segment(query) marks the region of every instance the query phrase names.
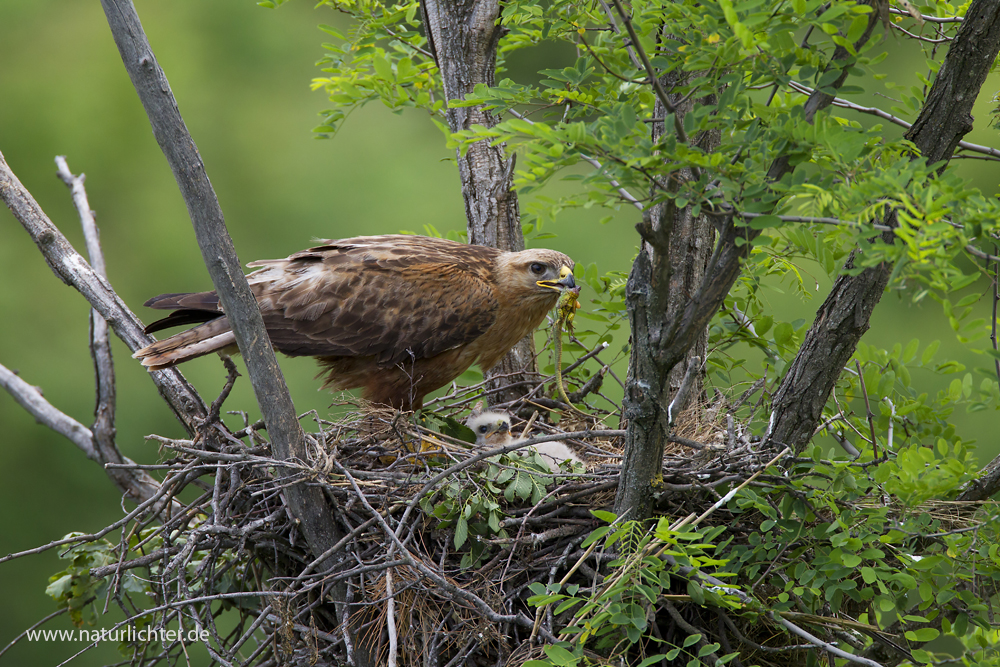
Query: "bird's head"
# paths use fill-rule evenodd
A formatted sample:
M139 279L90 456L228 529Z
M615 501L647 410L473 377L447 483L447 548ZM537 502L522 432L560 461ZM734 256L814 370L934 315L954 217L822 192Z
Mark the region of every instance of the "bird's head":
M498 264L499 281L510 290L518 292L525 297L531 295L554 301L563 290L577 287L573 275L574 261L563 253L546 249L530 249L513 253L504 253L500 258Z
M490 446L495 447L505 445L510 438L510 417L506 413L494 412L485 412L471 415L466 424L476 435L476 446Z

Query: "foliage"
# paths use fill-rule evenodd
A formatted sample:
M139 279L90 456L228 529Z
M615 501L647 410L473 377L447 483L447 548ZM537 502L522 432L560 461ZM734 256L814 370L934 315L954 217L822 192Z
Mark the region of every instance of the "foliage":
M955 478L973 474L977 466L961 445L951 448L942 439L937 448L906 449L895 461L872 470L862 463L825 459L819 446L791 470L790 480L775 476L765 484L741 490L715 526L673 528L664 517L648 532L634 522L618 523L612 513L594 512L610 524L594 531L582 545L601 542L604 549L621 553L597 593L580 594L579 585L533 583L530 604L553 608L565 641L535 665L585 665L583 647L589 646L604 653L651 665L664 658L692 664L725 664L735 657L699 634L673 645L650 633L651 610L658 605L687 602L718 614L744 617L743 633L762 642L774 632L752 628L774 614L792 619L824 616L845 619L841 629L859 638L900 622L907 641L915 644L939 640L933 647L913 650L913 663L928 664L962 655L967 664L993 664L998 657L989 599L1000 583L1000 557L997 546L1000 512L994 503L982 509L973 520L962 519L954 507L927 499L955 487ZM924 465L947 468L951 475L937 489L928 489ZM899 505L883 505L872 500L882 497L905 498Z
M849 0L793 0L775 5L754 0L660 3L637 1L618 16L607 2L504 2L498 71L513 75L450 105L484 105L500 122L451 134L443 120L447 106L415 1L391 5L373 0L328 0L322 3L355 19L348 31L323 26L332 39L313 87L325 89L333 103L317 133L334 136L353 110L376 99L395 111L423 109L458 152L479 140L505 144L519 155L519 192L536 194L523 228L538 241L547 222L573 208L665 205L720 219L735 212L753 243L739 279L710 327L709 385L719 406L743 385L772 385L784 375L808 327L806 319L781 320L766 293L780 285L807 301L820 280L885 263L894 267L892 288L915 302L934 299L961 343L984 357L1000 357L985 341L995 323L976 315L981 295L968 289L988 272L977 264L995 239L1000 202L970 186L950 165L927 164L910 143L857 116L871 110L846 101L874 91L887 55L877 39L862 40L873 8ZM744 476L692 489L693 502L711 505L696 521L659 517L652 527L594 511L605 523L581 544L612 555L589 589L579 579L531 583L529 604L551 615L558 640L527 665L577 665L591 662L591 653L633 664L727 664L758 649L772 649L790 664L831 660L816 644L792 644L779 621L806 623L826 639L863 652L891 628L911 663L1000 664L992 605L1000 578L999 513L993 503L961 504L952 500L980 471L973 449L949 420L955 409L995 410L1000 394L991 369L968 369L955 359L935 360L939 344L904 336L889 350L861 344L825 408L822 426L805 456L786 461L743 489L731 490ZM453 479L419 505L462 553L461 570L482 566L495 541L508 539L503 502L541 503L546 496L545 466L537 456L502 455ZM194 547L213 525L196 512L181 530L146 528L126 540L131 551L160 550L165 558L147 565L150 577L166 578L175 565L186 594L226 594L258 575L229 543L203 550ZM47 592L81 626L90 603L107 593L108 580L92 578L91 570L117 562L111 543L90 540L60 554L70 565L52 577ZM610 341L625 315L626 273L590 265L577 270L597 296L580 316L594 325L566 343L565 351L578 353ZM886 82L897 99L894 116L913 120L940 65L940 53L928 46L927 74L917 73L918 86ZM509 66L517 53L547 44L557 43L574 56L522 78ZM643 60L646 55L672 97L691 103L685 113L656 118L658 93L650 83ZM757 404L742 402L730 412L756 437L767 432L763 393ZM842 97L837 107L808 118L802 104L813 90ZM149 599L154 588L127 570L118 590ZM547 198L542 189L558 175L581 186L571 195ZM953 377L947 389L931 397L918 379L921 372ZM846 85L828 65L838 47L851 59ZM876 238L877 225L888 217L898 222L893 244ZM768 166L784 156L793 168L776 182L768 176ZM443 433L468 439L459 421L440 418ZM935 16L956 13L951 5L931 2L918 10ZM331 482L315 468L330 494L347 494L342 478ZM909 19L889 13L881 22L884 32ZM721 145L707 150L697 139L715 132ZM667 638L658 631L665 614L676 622ZM635 42L624 36L628 22L640 33ZM725 647L735 637L746 653ZM589 379L583 366L576 383Z
M80 627L86 622L92 624L95 616L92 606L86 618L84 614L88 607L107 589L107 579L94 579L90 573L91 568L105 566L115 561L111 544L105 540L75 545L60 554L60 558L70 561L69 565L63 570L52 575L45 592L54 599L59 607L69 609L71 619L75 626ZM81 533L70 533L65 539L77 538ZM134 579L130 577L129 584Z
M461 567L466 568L481 565L484 559L495 551L488 545L493 538L508 539L505 504L524 505L536 505L546 496L546 486L552 483L553 479L546 463L534 449L526 449L516 453L503 454L489 458L485 469L466 472L452 479L436 494L422 497L420 503L422 510L429 516L438 519L437 528L454 531L453 543L456 550L468 549L462 556ZM567 462L562 465L572 472L573 463Z
M846 0L678 2L630 2L626 19L610 3L514 0L503 3L497 73L512 75L450 105L484 105L499 122L451 134L442 120L445 107L433 60L419 29L418 4L329 0L324 3L354 19L347 33L335 32L313 86L325 88L334 104L318 131L333 134L353 109L375 99L395 110L419 107L445 132L448 145L461 152L478 140L504 144L518 155L516 181L520 194L534 193L524 231L535 232L568 208L670 205L695 215L722 216L735 211L746 230L759 231L736 284L711 324L708 385L727 398L761 380L774 387L786 371L810 325L806 319L781 320L768 294L785 289L808 301L823 281L885 263L894 267L890 288L914 302L936 300L959 342L986 361L972 372L955 359L934 360L939 344L901 335L891 350L861 343L824 410L823 423L809 457L796 460L785 476L741 491L725 508L745 531L712 526L672 530L663 518L651 532L628 522L592 534L620 552L600 592L582 593L577 584L534 584L532 604L551 607L565 625L564 644L546 647L547 665L581 664L585 648L643 660L719 664L733 658L699 635L669 646L649 633L650 610L685 578L687 602L754 620L782 614L845 614L862 626L899 626L916 663L934 663L941 645L967 664L997 663L989 600L998 577L994 507L948 509L945 503L979 473L973 448L948 421L955 409L996 410L1000 400L989 335L994 322L981 316L982 293L969 287L991 274L978 260L994 251L1000 202L961 179L953 165L928 164L890 125L914 121L944 55L934 42L921 44L926 61L914 84L888 79L886 42L927 28L907 14L959 16L965 8L932 2L883 15L875 38L863 39L873 6ZM595 326L564 349L581 353L622 325L626 274L604 274L592 263L581 274L598 295L580 316ZM655 118L657 96L642 59L646 54L672 99L690 103L684 113ZM574 54L527 74L509 66L518 51L554 53ZM755 434L766 432L768 415L759 402L743 404L736 413ZM702 571L729 578L745 597L723 596L696 583ZM447 517L472 510L487 499L455 488ZM835 106L807 119L803 104L813 91L839 97ZM541 189L558 175L580 186L573 194L549 198ZM921 387L929 375L954 376L947 390L932 395ZM897 100L890 114L860 104L877 93ZM897 222L895 243L882 242L875 226L889 217ZM769 179L768 166L784 155L792 167L779 181ZM829 64L838 47L848 54L847 82ZM869 629L845 628L861 646L871 642ZM955 22L935 26L938 41L955 36ZM721 144L708 151L697 138L715 132ZM835 440L861 452L850 459L830 444ZM629 19L640 37L636 44L625 33ZM916 647L944 636L954 642ZM685 168L694 178L672 178Z

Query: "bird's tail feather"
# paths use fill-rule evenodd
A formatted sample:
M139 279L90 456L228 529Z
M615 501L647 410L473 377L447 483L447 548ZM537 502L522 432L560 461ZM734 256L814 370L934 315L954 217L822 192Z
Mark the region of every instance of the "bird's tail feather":
M168 368L180 363L217 351L235 344L235 338L229 326L228 318L223 316L156 342L135 352L132 356L140 360L142 364L150 370L158 370Z

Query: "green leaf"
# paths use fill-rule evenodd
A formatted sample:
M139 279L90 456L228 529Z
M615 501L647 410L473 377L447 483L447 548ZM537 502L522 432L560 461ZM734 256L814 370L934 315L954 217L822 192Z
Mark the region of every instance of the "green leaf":
M394 80L391 64L385 57L380 54L375 54L372 59L373 66L376 72L379 77L388 80Z
M708 644L699 648L698 657L700 658L715 652L720 648L720 644L717 643Z
M940 634L939 630L932 628L921 628L919 629L905 632L905 636L909 641L920 642L927 642L936 639Z
M460 516L457 521L455 530L454 543L456 549L461 548L468 538L468 524L466 519L464 516Z
M923 365L928 365L936 353L940 345L940 340L933 340L925 349L922 355L921 360Z
M700 605L704 605L705 599L705 593L703 588L692 579L689 579L687 583L687 593L691 596L693 603Z
M617 515L615 513L603 510L591 509L591 514L600 520L609 523L613 523L617 519Z
M766 215L762 216L751 218L748 226L751 228L760 230L770 228L777 227L783 224L782 220L777 215Z
M791 342L794 331L790 323L784 322L780 322L774 328L774 339L776 343L783 346L787 346Z
M551 644L544 647L545 654L553 664L562 667L572 667L578 664L579 659L566 649L560 646Z

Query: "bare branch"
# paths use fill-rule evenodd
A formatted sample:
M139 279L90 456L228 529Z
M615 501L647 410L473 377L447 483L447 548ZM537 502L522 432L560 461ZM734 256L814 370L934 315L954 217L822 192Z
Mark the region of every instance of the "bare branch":
M960 16L948 17L939 17L928 15L920 15L920 20L931 23L937 23L941 24L952 23L959 23L963 22L964 18ZM909 18L916 18L909 12L891 7L887 10L892 14L902 16Z
M198 151L184 123L164 72L157 63L131 0L102 0L102 6L127 71L150 120L154 134L170 165L188 209L203 257L244 359L276 456L282 460L306 458L305 439L280 368L277 363L255 299L248 286L226 228L222 212ZM292 513L300 521L306 539L314 553L322 553L337 541L337 531L321 491L296 483L285 490Z
M687 367L681 385L667 409L667 414L668 424L673 425L677 416L684 407L689 393L695 378L700 370L701 366L701 359L697 356L689 358Z
M77 535L59 540L28 550L8 554L0 558L0 564L10 560L30 555L41 553L56 547L71 544L96 541L112 531L125 525L145 512L176 486L180 486L186 483L186 479L182 474L166 481L160 485L155 494L143 501L134 509L121 519L97 532L92 534ZM180 511L183 507L176 499L172 499L170 502L172 511Z
M824 649L836 656L868 667L883 667L881 664L872 660L846 652L833 645L818 638L782 617L776 613L771 613L770 617L794 634L808 641L814 645Z
M34 199L13 173L0 152L0 196L34 241L51 269L65 283L77 289L108 323L117 336L133 351L152 343L154 339L144 333L142 324L104 279L98 275L48 218ZM190 434L195 434L198 423L207 413L204 403L194 389L175 368L151 373L152 378L160 393Z
M93 308L90 314L90 350L94 365L97 389L95 411L95 420L92 426L93 441L102 463L123 464L125 460L115 443L115 415L116 395L114 367L106 320ZM73 200L80 217L91 266L97 275L107 281L107 271L99 239L99 234L84 186L85 175L75 176L70 172L65 156L56 156L59 178L70 188ZM134 476L129 472L107 468L108 475L112 477L119 486L130 484Z
M881 118L908 130L912 127L912 124L877 107L868 107L851 102L842 98L834 98L833 105L838 107L852 110ZM962 140L958 142L958 148L979 153L991 159L1000 161L1000 150L992 147L976 144ZM794 89L805 94L813 94L815 90L794 80L788 84Z
M0 384L14 399L23 408L35 418L37 422L64 436L80 449L90 459L96 462L102 462L94 446L91 430L57 409L44 399L40 390L21 379L18 375L0 364Z

